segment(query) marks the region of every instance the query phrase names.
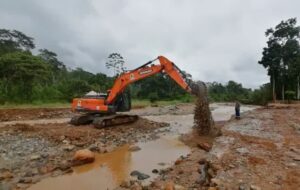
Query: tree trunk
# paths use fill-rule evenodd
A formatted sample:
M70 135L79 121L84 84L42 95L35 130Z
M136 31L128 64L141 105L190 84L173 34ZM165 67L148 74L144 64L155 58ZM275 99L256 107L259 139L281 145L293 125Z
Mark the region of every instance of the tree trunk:
M276 103L276 98L275 85L275 78L273 75L273 83L272 81L273 85L272 84L273 87L273 103Z
M295 99L299 100L300 98L300 83L299 79L300 81L299 77L300 78L298 75L297 80L297 98Z
M285 98L285 87L283 83L282 88L282 99L284 102Z

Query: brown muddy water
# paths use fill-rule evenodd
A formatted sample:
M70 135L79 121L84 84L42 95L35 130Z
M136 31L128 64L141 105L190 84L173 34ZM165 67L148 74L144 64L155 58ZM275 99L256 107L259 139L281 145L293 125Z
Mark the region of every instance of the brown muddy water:
M147 183L157 175L152 173L152 169L162 169L170 166L176 159L182 155L185 155L189 153L189 148L179 141L175 139L167 137L163 137L157 140L144 143L137 143L141 150L136 152L130 152L128 145L123 146L110 153L102 154L96 154L96 158L95 162L81 166L73 167L74 171L72 174L45 179L29 188L31 190L63 190L67 189L78 190L87 189L91 190L112 189L118 186L121 182L135 178L130 177L130 171L137 170L151 176L143 183Z
M101 154L97 154L95 162L73 168L74 172L71 174L55 177L45 179L29 188L31 190L66 190L68 189L77 190L87 189L92 190L102 190L113 189L118 186L121 182L128 180L133 179L130 174L134 169L151 176L144 183L148 183L157 176L151 172L154 169L162 169L170 166L181 156L187 155L190 151L189 147L183 144L178 138L181 134L187 133L192 129L193 123L193 114L186 115L172 115L144 116L148 119L159 122L166 122L170 123L169 131L163 133L159 139L152 141L136 143L142 150L135 152L129 152L129 145L123 146L110 153ZM234 110L233 106L224 106L212 105L213 110L212 114L215 121L229 120L232 115ZM255 108L245 108L241 111L247 111Z

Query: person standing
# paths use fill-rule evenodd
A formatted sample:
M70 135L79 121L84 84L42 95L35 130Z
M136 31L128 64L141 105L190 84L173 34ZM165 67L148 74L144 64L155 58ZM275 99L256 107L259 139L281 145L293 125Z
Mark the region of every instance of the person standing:
M240 119L240 105L239 101L236 101L235 104L235 113L236 119Z

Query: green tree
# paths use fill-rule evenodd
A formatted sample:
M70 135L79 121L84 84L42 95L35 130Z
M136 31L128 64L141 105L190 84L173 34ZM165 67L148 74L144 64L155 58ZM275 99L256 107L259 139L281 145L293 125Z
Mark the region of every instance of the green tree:
M265 34L268 38L267 45L263 50L263 54L262 58L258 63L262 65L268 70L268 74L270 77L270 81L272 85L273 98L274 102L275 100L281 90L281 98L284 99L285 91L291 89L295 89L297 82L297 78L300 72L299 67L299 61L297 61L300 55L299 37L300 35L300 27L296 26L297 22L296 18L292 18L285 21L282 21L277 25L273 28L268 29ZM281 88L278 87L281 86Z
M42 58L45 62L49 64L51 71L52 84L53 83L57 83L59 79L63 78L62 77L66 72L66 67L62 62L58 60L57 55L57 54L53 52L46 49L40 49L39 52L38 56Z
M46 63L40 58L36 56L34 56L27 52L16 52L12 53L8 53L0 57L0 78L4 85L2 89L4 94L6 94L8 99L14 97L23 99L27 101L31 100L32 91L33 87L36 82L42 83L47 81L47 77L49 76L49 70Z
M111 53L108 57L106 64L106 66L109 70L110 69L112 68L114 71L114 76L118 75L119 74L125 70L124 64L125 64L124 58L120 55L122 54L116 53Z
M35 45L33 41L33 38L28 36L23 33L19 31L15 30L0 29L0 56L6 53L18 51L29 51L34 48L35 48Z

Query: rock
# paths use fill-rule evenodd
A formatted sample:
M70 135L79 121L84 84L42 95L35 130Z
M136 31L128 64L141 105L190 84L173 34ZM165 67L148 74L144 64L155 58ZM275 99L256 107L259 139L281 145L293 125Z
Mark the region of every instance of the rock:
M45 165L47 166L43 166L38 169L38 172L43 175L44 174L54 171L56 168L57 170L57 167L52 165Z
M207 163L207 160L203 158L198 161L199 164L203 164Z
M178 159L175 161L175 165L177 165L181 164L183 160L182 159Z
M129 188L132 190L142 190L143 189L142 185L136 182Z
M202 185L202 184L206 183L208 176L207 172L208 168L208 164L206 163L201 165L200 166L199 171L200 175L199 179L197 181L198 183Z
M63 142L64 144L65 135L64 137L63 135L59 137L59 140Z
M14 177L12 173L10 171L6 171L0 174L0 180L13 178Z
M58 167L60 170L65 171L70 169L71 168L71 164L70 163L66 161L62 161Z
M153 173L157 174L159 171L157 169L153 169L152 172Z
M95 159L95 154L89 150L87 149L84 149L76 151L73 157L73 165L80 165L93 162Z
M62 175L62 171L60 170L55 170L51 175L52 177L56 177L60 175Z
M123 181L122 183L121 181L120 187L127 188L131 187L130 186L130 182L128 181Z
M215 174L212 168L208 168L207 173L210 177L214 177L215 175Z
M175 190L186 190L186 188L180 185L175 184L174 187Z
M198 143L198 145L197 146L202 149L206 151L207 152L209 152L211 149L211 145L207 143L203 142L205 143Z
M157 163L159 164L157 165L164 166L167 164L162 162L161 163Z
M66 144L68 145L64 145L63 144L62 149L66 151L71 151L76 147L74 145Z
M42 153L41 156L42 158L46 158L50 155L47 153Z
M293 155L293 160L296 161L300 161L300 155L295 155L294 157Z
M82 147L87 143L83 142L79 142L75 141L74 143L71 143L77 146L78 147Z
M42 157L39 155L31 155L30 158L30 160L38 160Z
M215 187L209 187L208 190L217 190L217 188Z
M140 172L135 170L131 172L130 175L133 176L137 176Z
M18 183L17 185L16 185L18 189L27 189L29 186L29 184Z
M135 170L136 171L133 171L129 174L132 176L137 176L138 180L143 180L148 178L151 176L148 175Z
M170 181L165 184L165 188L163 189L168 190L174 190L174 183L171 181Z
M220 186L221 182L222 184L221 180L214 178L211 179L211 184L216 186Z
M245 184L240 184L239 186L239 190L248 190L249 189L247 185Z
M241 148L237 148L236 151L241 154L248 154L249 152L250 151L246 148L242 147Z
M133 152L141 150L142 149L138 146L131 146L129 149L129 151Z
M98 153L100 149L97 145L93 144L91 145L90 145L88 149L92 151L97 151Z
M32 183L32 178L30 177L23 177L25 178L21 178L19 181L19 183L24 183L29 184L27 183Z
M250 185L250 190L261 190L261 188L257 186L253 185Z

